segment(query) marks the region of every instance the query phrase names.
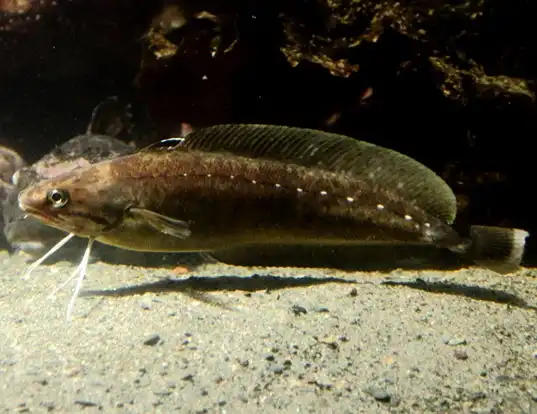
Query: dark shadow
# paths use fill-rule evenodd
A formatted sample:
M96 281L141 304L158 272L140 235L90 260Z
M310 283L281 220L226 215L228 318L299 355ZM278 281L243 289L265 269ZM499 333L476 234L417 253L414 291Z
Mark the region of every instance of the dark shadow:
M257 274L250 277L225 276L209 277L201 277L193 276L183 280L167 279L152 283L102 290L86 290L80 296L113 296L118 297L154 293L179 292L203 301L211 302L206 300L204 294L210 292L235 291L253 292L258 291L272 291L290 288L313 286L332 283L349 284L355 284L357 281L333 277L325 278L301 277L285 277ZM425 281L421 278L413 281L382 281L380 285L391 286L401 286L433 293L439 293L466 297L476 300L506 304L525 309L537 310L536 306L528 304L525 300L515 295L496 289L445 282Z
M435 281L426 281L422 279L417 279L413 281L385 281L381 282L382 285L393 286L401 286L433 293L439 293L467 297L475 300L499 303L506 304L525 309L537 310L536 306L528 304L525 300L513 294L500 290L472 285L465 285L456 283Z
M6 251L10 254L14 253L13 252L13 250L11 246L3 234L2 232L0 235L0 251ZM0 224L1 226L1 222Z
M96 243L91 253L96 259L105 263L153 268L171 267L184 265L194 267L217 260L230 265L249 266L331 268L346 271L369 271L388 273L394 270L426 270L453 271L472 264L448 250L426 245L381 245L359 246L291 245L275 245L249 246L218 251L210 254L186 253L147 253L131 251ZM87 244L87 240L76 237L44 263L52 264L65 260L77 265ZM30 263L36 259L29 259Z
M246 292L265 291L271 291L297 287L303 287L327 284L332 283L355 284L355 281L340 278L284 277L257 274L250 277L225 276L211 277L200 277L192 276L185 280L169 279L152 283L124 287L108 290L88 290L83 292L82 296L126 296L150 293L177 292L189 292L242 291Z
M215 258L225 263L243 266L269 266L330 268L348 271L372 271L388 273L398 269L403 270L457 270L472 263L463 261L461 257L448 250L426 245L373 245L365 246L281 245L262 245L264 246L245 247L230 249L213 253Z

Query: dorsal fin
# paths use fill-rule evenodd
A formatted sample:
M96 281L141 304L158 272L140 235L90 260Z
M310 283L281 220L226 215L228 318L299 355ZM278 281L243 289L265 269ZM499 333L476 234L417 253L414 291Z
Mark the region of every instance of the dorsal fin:
M87 135L104 135L114 137L118 137L121 135L129 135L133 128L133 122L130 103L123 102L116 96L110 96L99 103L93 110L89 124L86 131Z
M171 138L164 139L150 144L140 149L138 152L143 152L164 151L172 150L176 149L184 143L185 138L181 137L169 137Z
M155 145L152 150L191 149L214 152L227 152L244 156L290 162L305 166L316 167L336 172L345 172L350 173L381 187L392 189L415 203L430 214L450 224L454 221L457 211L455 195L445 181L424 165L407 156L392 150L342 135L316 130L285 126L244 124L219 125L198 129L184 138L164 141Z

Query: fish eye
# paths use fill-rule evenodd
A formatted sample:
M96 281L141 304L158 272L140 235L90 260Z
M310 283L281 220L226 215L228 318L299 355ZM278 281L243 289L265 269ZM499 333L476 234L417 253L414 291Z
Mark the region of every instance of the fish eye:
M51 203L54 208L60 208L65 206L69 201L69 194L66 190L58 189L54 189L50 191L49 191L47 195L47 200Z

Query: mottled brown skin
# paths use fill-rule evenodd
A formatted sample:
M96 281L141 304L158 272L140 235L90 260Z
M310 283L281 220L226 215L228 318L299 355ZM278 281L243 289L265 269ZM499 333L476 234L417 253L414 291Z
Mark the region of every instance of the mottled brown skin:
M25 166L25 162L19 154L12 149L0 146L0 179L6 183L11 183L11 179L14 173L21 168Z
M213 250L247 244L277 243L354 244L369 243L429 243L454 249L463 242L450 227L388 189L372 186L353 176L273 161L247 158L226 154L181 150L142 152L108 161L75 171L58 178L41 182L23 192L19 199L21 208L50 225L81 236L94 237L101 242L131 250L167 252ZM163 234L145 223L134 219L128 212L133 207L145 209L189 223L190 237L183 239ZM70 202L62 208L53 208L47 200L47 192L53 189L69 190Z

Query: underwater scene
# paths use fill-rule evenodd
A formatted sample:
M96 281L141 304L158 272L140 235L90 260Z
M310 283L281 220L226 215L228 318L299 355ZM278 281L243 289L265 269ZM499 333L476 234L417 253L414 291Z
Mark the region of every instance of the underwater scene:
M535 4L489 1L241 0L0 0L0 412L113 413L537 413L537 217L532 199L534 152L532 144L537 132L537 50L533 43Z

